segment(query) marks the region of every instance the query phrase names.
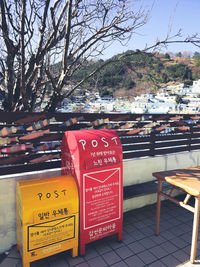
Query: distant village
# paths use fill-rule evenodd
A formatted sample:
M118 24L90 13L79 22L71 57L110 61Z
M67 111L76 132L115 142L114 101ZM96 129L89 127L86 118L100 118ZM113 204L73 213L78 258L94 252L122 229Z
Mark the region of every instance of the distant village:
M137 96L132 100L130 100L119 98L115 99L111 97L100 97L99 92L95 91L91 93L91 91L85 90L83 94L81 89L78 89L76 96L72 99L66 99L65 98L57 112L77 112L100 113L148 113L152 114L159 113L200 113L200 79L193 82L192 86L188 87L184 87L184 84L182 83L175 85L170 85L165 88L161 88L156 94L148 93Z

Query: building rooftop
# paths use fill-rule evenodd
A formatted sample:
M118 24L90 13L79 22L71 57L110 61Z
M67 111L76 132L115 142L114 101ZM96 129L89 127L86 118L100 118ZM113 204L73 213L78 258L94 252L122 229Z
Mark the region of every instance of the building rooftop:
M197 245L197 255L195 264L191 264L189 260L190 256L190 249L192 233L193 215L191 212L177 206L173 203L168 201L163 201L161 209L160 234L159 236L155 236L155 223L156 205L152 205L125 213L124 215L123 232L123 242L117 242L117 236L115 235L91 243L86 246L86 255L83 257L79 256L75 258L71 258L71 252L69 251L62 253L31 263L30 267L67 267L71 266L80 267L102 267L106 266L119 267L143 267L141 266L155 267L170 266L168 267L179 266L200 266L200 241ZM20 256L16 249L15 245L9 252L6 258L0 263L0 267L22 267L22 262Z

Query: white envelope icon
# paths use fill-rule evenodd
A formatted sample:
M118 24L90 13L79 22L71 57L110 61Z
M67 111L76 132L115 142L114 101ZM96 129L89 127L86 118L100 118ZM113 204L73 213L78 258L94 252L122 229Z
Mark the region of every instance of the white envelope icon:
M89 179L95 180L101 183L104 183L105 182L110 178L116 173L119 172L120 175L120 170L122 169L118 168L115 168L113 169L107 169L102 171L98 171L85 174L83 175L87 178L91 178ZM105 179L102 180L98 178L98 176L102 174L103 172L105 176ZM96 176L97 173L97 177Z

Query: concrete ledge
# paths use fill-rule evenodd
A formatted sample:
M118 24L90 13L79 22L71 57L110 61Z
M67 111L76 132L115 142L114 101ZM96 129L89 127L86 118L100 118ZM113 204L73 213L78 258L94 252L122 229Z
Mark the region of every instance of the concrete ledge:
M153 172L182 168L192 167L200 165L200 152L198 149L197 151L187 152L175 153L166 155L151 157L140 158L128 160L124 160L123 165L124 176L124 180L123 182L124 186L130 186L128 185L138 184L155 180L155 179L152 175Z
M123 200L123 212L125 212L140 208L144 207L145 206L153 204L157 202L157 189L156 192L152 193L150 193L142 194L142 191L141 194L141 195L132 196L132 198L128 198ZM175 197L181 194L183 194L178 191L175 191L172 196ZM169 192L169 187L165 186L167 187L163 187L163 191ZM156 214L155 215L156 217Z
M144 203L148 203L148 205L154 204L155 203L157 198L157 194L155 193L151 193L153 194L144 195L131 198L127 199L126 198L123 202L123 211L126 212L135 209L143 207L147 205L147 204Z
M123 191L123 199L126 200L135 197L146 195L154 193L157 193L157 181L149 181L151 182L146 182L141 184L137 184L128 186L124 186ZM171 189L172 186L168 183L167 182L163 182L162 187L163 190Z

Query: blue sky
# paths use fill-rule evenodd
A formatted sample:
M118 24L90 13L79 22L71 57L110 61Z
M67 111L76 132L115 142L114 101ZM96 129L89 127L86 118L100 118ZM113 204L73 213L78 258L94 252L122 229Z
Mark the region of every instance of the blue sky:
M176 34L181 27L183 37L196 33L200 33L200 0L143 0L144 5L150 7L154 3L153 8L151 12L149 20L147 24L137 30L137 34L135 34L129 42L126 47L122 47L119 43L116 43L106 50L104 58L108 58L118 53L124 52L129 49L133 50L138 49L142 50L146 45L150 46L150 45L154 44L157 39L161 40L165 38L168 31L169 25L172 24L171 31L171 35ZM180 51L192 51L192 52L196 51L200 52L200 49L192 45L188 44L173 44L162 50L163 53L170 51L176 53Z

